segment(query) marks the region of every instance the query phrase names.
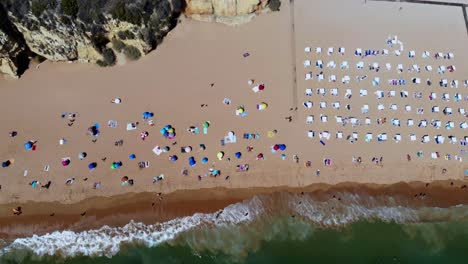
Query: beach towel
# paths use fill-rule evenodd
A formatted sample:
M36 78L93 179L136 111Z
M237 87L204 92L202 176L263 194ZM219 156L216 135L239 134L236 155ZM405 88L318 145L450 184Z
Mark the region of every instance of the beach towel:
M155 146L152 151L157 155L159 156L163 151L161 147L159 146Z
M117 121L111 120L108 121L108 126L112 128L118 127L116 126L118 125Z
M127 128L126 126L127 131L134 130L138 129L137 128L137 127L136 123L127 123Z

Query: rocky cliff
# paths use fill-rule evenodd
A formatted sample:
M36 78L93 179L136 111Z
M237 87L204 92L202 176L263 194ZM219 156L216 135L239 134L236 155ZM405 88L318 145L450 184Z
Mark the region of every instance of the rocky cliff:
M76 61L96 63L102 66L111 66L115 64L116 58L116 53L124 53L128 59L136 59L154 49L160 44L164 37L177 23L179 16L183 13L192 18L207 21L216 21L231 24L236 24L250 20L254 15L267 7L269 0L0 0L0 71L17 78L27 66L27 59L35 56L52 61Z

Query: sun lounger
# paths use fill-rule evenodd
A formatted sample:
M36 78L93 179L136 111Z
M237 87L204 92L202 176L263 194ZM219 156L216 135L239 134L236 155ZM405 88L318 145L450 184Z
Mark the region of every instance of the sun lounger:
M417 138L415 134L410 134L410 141L416 141Z
M343 120L341 116L335 116L336 122L339 124L343 124Z
M377 108L379 109L377 110L384 110L385 108L383 104L379 104Z
M452 115L453 111L452 108L448 107L445 107L443 111L444 114L447 115Z
M324 74L318 74L317 77L319 82L324 80Z
M422 138L422 143L425 143L430 142L430 137L428 135L424 135Z
M400 73L404 72L403 71L403 64L398 64L397 67L397 71Z
M439 113L440 109L441 108L437 106L433 106L432 108L432 112L435 113Z
M452 80L451 83L451 88L458 88L458 80Z
M410 105L406 105L405 107L405 111L408 112L409 112L413 109L412 108Z
M320 102L319 106L320 104L320 108L326 108L327 107L327 103L325 102Z
M345 48L343 47L339 47L338 52L342 55L346 54L345 53Z
M312 72L308 72L310 73L306 73L305 76L305 80L312 80L313 79Z
M388 97L395 97L396 95L396 91L394 90L390 90L388 93Z
M429 51L424 51L422 54L422 58L424 59L428 59L430 56L430 55Z
M438 135L434 137L434 142L435 140L436 144L443 144L445 140L445 137L441 136L442 135Z
M345 98L350 99L352 95L352 90L350 89L346 89Z
M152 152L159 156L163 151L163 149L159 146L155 146L152 151L154 151Z
M343 132L339 131L337 132L336 133L336 139L342 139L343 137Z
M453 59L454 58L454 54L451 52L450 51L447 55L447 59Z
M408 57L410 58L414 58L416 54L417 53L413 50L409 51Z
M389 109L396 111L397 109L397 105L395 104L391 104L389 107Z
M371 119L368 117L366 117L365 120L365 124L367 125L371 125Z
M421 120L419 124L418 123L418 127L427 127L427 120Z
M306 53L310 53L311 51L311 47L305 47L304 52Z
M349 65L348 61L343 61L340 65L340 69L344 70L349 69Z
M342 83L344 84L348 84L350 81L350 77L347 75L342 78Z
M314 121L314 116L312 115L308 115L310 116L307 116L306 120L306 124L312 124Z
M452 135L448 136L449 139L451 144L456 144L458 141L456 137Z
M431 72L432 70L432 66L430 65L426 65L425 67L426 71Z
M367 96L368 94L368 93L367 89L360 89L360 96L362 97L363 96Z
M398 119L394 119L396 118L392 119L392 125L397 126L399 127L400 125L400 120Z
M431 92L429 98L431 100L436 100L437 98L437 94L435 92Z
M431 154L431 158L436 159L438 158L438 156L436 152L432 152Z
M414 124L414 120L412 119L408 119L407 122L407 126L413 126Z
M330 91L331 95L334 96L338 96L338 89L336 88L331 88Z
M361 112L364 114L368 113L369 111L369 105L366 104L362 106L364 107L361 108Z
M336 75L330 75L329 80L329 82L336 82Z
M446 67L442 65L438 67L438 73L440 74L444 74L446 71Z
M304 63L303 62L305 68L312 66L311 65L311 61L309 60L305 60Z
M311 138L315 137L315 132L311 130L309 130L307 135L308 135L309 138Z
M461 129L467 129L468 127L468 123L466 122L461 122L459 126Z
M393 139L394 139L395 142L398 143L402 140L402 138L401 134L396 134Z
M313 93L311 88L307 88L305 92L305 95L308 96L312 96Z
M336 109L340 109L340 102L333 102L332 105L333 108Z
M322 131L324 132L320 132L319 137L320 139L324 139L329 140L330 138L330 133L327 131Z
M389 51L387 49L383 49L382 51L382 55L386 56L389 55Z
M356 57L357 56L362 56L362 49L361 48L357 48L354 53Z
M332 55L334 51L334 48L333 47L329 47L327 51L327 52L328 55Z
M392 63L386 63L386 68L389 72L390 71L392 67L391 64Z
M317 60L315 64L316 66L317 67L321 69L323 68L323 61L321 60Z
M316 50L316 54L321 54L322 50L322 48L321 47L317 47Z
M371 142L373 138L373 134L371 133L367 133L365 137L365 141L367 142Z
M384 92L382 90L378 90L374 93L377 97L377 99L381 99L382 98L385 96Z
M387 141L387 134L385 133L381 133L383 134L379 134L377 137L377 139L379 142L383 142Z
M328 116L324 115L321 114L320 117L321 121L324 122L328 122Z
M421 83L421 79L419 78L415 78L417 77L413 78L412 77L412 82L415 84L420 84Z
M311 101L307 101L303 103L304 107L308 108L312 108L313 107L313 103Z
M445 89L448 85L448 83L447 79L441 79L439 83L439 84L441 87L445 87Z
M357 69L363 69L364 67L364 62L360 61L356 64Z
M326 92L325 88L318 88L317 90L317 94L323 96L327 95L326 94Z
M108 126L112 128L116 128L118 124L118 122L113 120L109 120L108 122Z
M445 126L445 127L447 130L451 130L451 129L455 128L455 123L452 121L448 121Z
M329 61L327 64L327 68L330 68L335 69L336 67L336 63L333 61Z

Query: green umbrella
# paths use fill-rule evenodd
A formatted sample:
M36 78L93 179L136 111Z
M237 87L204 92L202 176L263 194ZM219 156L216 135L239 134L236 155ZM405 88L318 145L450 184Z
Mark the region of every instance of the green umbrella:
M208 121L207 121L203 123L203 127L206 128L208 128L210 126L210 122Z

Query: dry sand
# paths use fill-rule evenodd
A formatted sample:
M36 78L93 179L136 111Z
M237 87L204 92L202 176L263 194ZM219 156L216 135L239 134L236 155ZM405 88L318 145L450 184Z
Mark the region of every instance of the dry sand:
M385 39L390 35L397 35L404 42L405 50L400 58L390 57L389 62L409 64L407 52L412 49L418 51L416 61L422 66L420 55L423 50L454 52L456 57L449 63L457 65L457 71L451 75L460 81L467 79L468 60L466 28L460 8L410 4L405 4L402 11L396 3L334 0L315 1L295 0L293 13L289 1L284 1L281 12L263 15L246 25L234 27L185 20L172 31L158 49L139 61L105 69L83 64L43 63L37 71L33 66L20 80L0 79L0 110L3 114L0 130L0 159L15 159L13 166L0 169L0 203L19 203L27 201L56 201L70 204L93 196L110 196L133 192L169 192L180 190L221 187L230 188L274 187L278 186L301 187L316 183L336 184L346 182L386 184L417 181L424 182L449 179L463 180L463 169L468 166L466 155L462 162L429 159L431 150L442 154L459 152L459 145L429 143L424 145L419 144L420 132L417 143L409 143L405 124L399 130L387 123L384 127L374 126L356 129L362 138L354 144L332 140L322 147L317 139L307 139L306 115L315 114L316 120L313 130L320 131L326 129L333 133L339 128L332 117L337 113L331 107L320 109L315 94L313 110L300 106L306 99L304 92L307 87L317 88L316 80L306 84L303 77L306 71L301 64L305 58L315 61L316 55L303 53L304 46L345 47L351 68L349 73L354 94L350 115L359 115L364 99L357 96L360 87L354 82L356 58L351 54L356 47L385 49ZM383 128L390 135L399 131L404 138L404 142L366 143L363 139L366 132L374 132L374 138ZM137 131L126 132L126 122L141 121L143 111L155 112L155 128L141 124ZM198 163L186 177L179 171L188 165L187 160L190 155L180 153L180 146L191 145ZM192 125L200 125L207 120L212 121L208 135L190 135L185 129ZM177 130L176 146L160 135L159 129L167 124L173 125ZM171 163L167 153L156 157L151 150L156 145L171 146L171 153L179 156L179 162ZM369 91L368 101L374 123L378 115L375 108L377 103L368 77L366 85ZM102 133L95 144L87 134L87 128L97 122L102 126ZM239 143L220 146L220 141L231 129L237 133ZM287 159L283 161L278 153L272 154L269 147L276 143L285 143ZM76 123L70 128L60 116L62 112L77 112ZM197 176L205 174L211 166L222 170L222 177L207 177L198 182ZM250 78L266 85L265 91L254 94L247 82ZM459 103L442 103L437 73L432 73L439 98L437 104L441 106L452 105L455 112ZM29 139L38 140L37 151L25 151L22 144ZM33 188L27 184L38 179L42 184L52 180L51 189ZM125 175L135 179L135 186L120 186L120 178ZM239 117L234 114L237 105L245 105L248 117ZM241 139L244 132L261 134L261 138L249 141ZM250 163L249 173L234 172L237 164ZM383 166L375 166L369 160L376 156L384 156ZM328 114L330 119L326 126L317 122L320 113ZM109 168L112 161L123 161L124 167L115 171ZM266 111L256 111L255 106L263 100L270 105ZM138 170L137 161L150 161L151 168ZM59 162L62 157L71 157L71 165L63 168ZM152 185L152 178L163 173L166 177L164 181ZM421 102L429 115L431 103L425 95ZM360 166L352 163L352 156L361 156L364 161ZM323 167L323 158L333 158L333 167ZM107 120L118 120L118 128L107 128ZM425 159L415 159L416 150L425 150ZM227 154L223 161L216 160L216 153L221 150ZM276 138L267 138L266 131L278 129ZM151 135L144 141L140 140L139 133L146 130ZM468 132L457 129L452 132L460 139ZM98 166L92 173L87 168L89 162L97 162ZM124 102L119 105L111 104L110 99L121 97ZM84 150L89 156L81 162L76 156ZM265 153L266 161L255 161L257 153ZM382 85L388 78L398 77L380 73ZM14 138L7 137L10 130L17 130L20 134ZM102 182L102 189L92 190L93 182ZM76 178L74 185L66 186L65 180L72 177ZM206 152L197 152L200 142L207 146ZM244 153L241 161L234 158L236 150ZM230 107L221 103L226 96L232 100ZM58 142L63 136L70 142L62 147ZM124 139L123 147L114 147L114 141ZM294 153L301 157L298 165L291 160ZM205 156L210 159L209 165L202 165L200 159ZM400 109L395 115L402 115L400 97L395 97ZM467 88L460 84L459 92L465 97ZM406 162L406 153L412 153L413 162ZM136 161L127 160L130 153L136 153ZM312 168L303 167L306 160L312 161ZM245 150L248 145L255 147L251 154ZM47 163L51 167L49 173L42 170ZM409 81L413 74L404 73L403 77ZM427 128L431 136L439 131ZM321 169L320 178L315 175L315 169ZM291 114L293 123L283 119ZM294 33L290 22L294 13ZM452 120L463 120L455 113ZM341 105L344 88L340 86ZM330 85L326 80L322 85L328 89ZM335 53L336 62L343 60ZM348 127L342 129L348 132L355 131ZM28 176L23 177L23 170L28 170ZM252 55L243 59L245 51ZM442 175L442 168L447 168L448 172ZM369 64L374 58L363 60ZM289 111L295 107L299 107L299 111ZM376 59L382 66L382 57ZM295 62L297 73L291 67ZM405 89L413 91L411 84Z

